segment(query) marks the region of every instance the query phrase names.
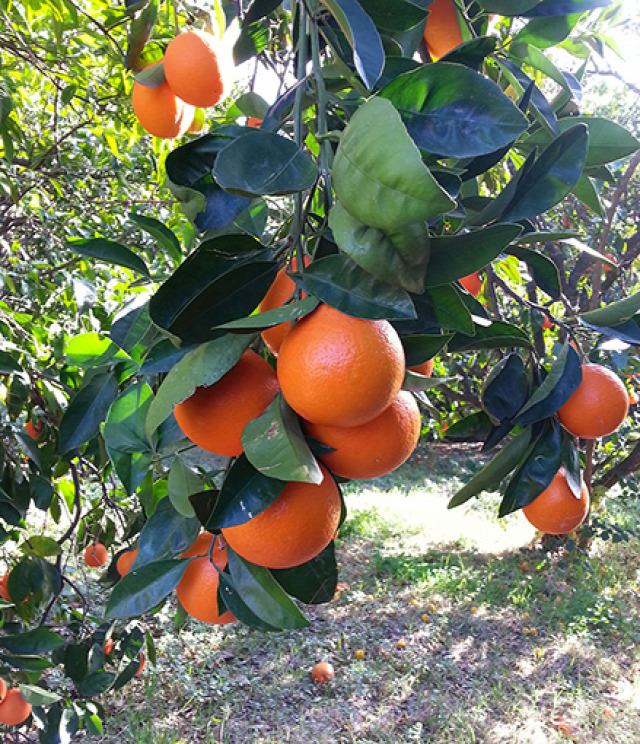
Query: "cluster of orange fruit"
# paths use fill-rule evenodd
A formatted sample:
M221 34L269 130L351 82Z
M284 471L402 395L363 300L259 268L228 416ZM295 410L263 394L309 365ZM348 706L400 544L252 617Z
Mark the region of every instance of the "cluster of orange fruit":
M32 711L32 705L25 700L18 688L9 688L4 680L0 677L0 724L11 726L21 724L28 718Z
M140 125L149 133L159 138L168 139L178 137L189 131L200 131L204 117L197 114L200 109L213 106L221 100L225 93L226 82L231 65L223 61L219 45L213 35L200 30L193 29L180 34L171 40L161 61L151 66L162 64L164 72L164 80L154 88L136 81L132 90L132 106Z

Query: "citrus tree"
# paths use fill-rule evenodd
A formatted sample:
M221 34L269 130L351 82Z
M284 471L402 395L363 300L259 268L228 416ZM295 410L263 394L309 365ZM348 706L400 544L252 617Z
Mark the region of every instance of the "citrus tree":
M346 512L340 481L381 476L399 466L413 452L430 409L429 392L440 387L481 405L456 424L457 436L480 435L496 455L452 500L451 507L500 486L502 516L521 509L545 533L573 531L588 514L595 442L625 430L629 396L603 353L586 365L595 338L637 343L640 301L630 272L623 273L604 304L599 270L579 281L579 300L569 294L572 268L585 252L601 266L613 262L603 251L638 157L616 178L620 162L640 147L632 133L609 118L580 113L581 92L590 54L597 54L622 11L611 0L398 0L391 8L369 0L327 0L282 6L270 0L215 5L210 15L189 4L141 0L105 10L101 2L12 2L3 13L8 33L2 43L2 231L2 467L0 525L4 564L0 674L0 724L39 728L41 742L69 741L79 729L101 731L100 696L126 685L155 653L142 619L177 594L178 614L214 624L240 622L265 632L301 628L309 624L299 605L330 601L338 579L334 540ZM598 243L551 219L552 210L569 199L603 221ZM431 378L434 358L477 367L485 378L480 399L465 389L466 377ZM95 569L101 567L109 595L104 616L94 611ZM605 213L598 196L606 182L617 191ZM554 328L542 336L545 315Z

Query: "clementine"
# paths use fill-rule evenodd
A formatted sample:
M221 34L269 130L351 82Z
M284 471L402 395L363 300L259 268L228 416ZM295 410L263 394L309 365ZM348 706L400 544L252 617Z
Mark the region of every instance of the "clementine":
M87 546L84 552L84 559L86 564L91 567L98 567L103 565L106 563L108 556L108 552L105 546L98 541Z
M7 685L4 679L0 678L0 704L5 698L8 690Z
M477 297L480 292L482 288L482 280L478 272L473 272L473 273L463 277L458 280L466 290L471 294L476 297Z
M298 321L285 338L278 357L277 373L283 395L291 407L304 418L314 423L336 426L358 426L374 419L392 403L401 388L405 371L404 351L399 336L386 320L366 320L347 315L323 303L311 313Z
M138 548L134 548L136 549L128 550L119 556L116 562L116 568L121 577L128 573L138 554Z
M8 690L4 699L0 704L0 723L10 726L22 724L31 715L32 707L23 697L18 687Z
M188 550L181 554L183 558L194 558L189 565L176 589L178 599L187 613L200 621L212 624L225 624L235 621L235 618L228 610L220 614L218 603L219 572L227 565L227 554L226 547L217 535L212 546L213 534L205 531L201 533Z
M33 439L38 440L43 430L43 425L42 421L37 421L35 424L29 419L25 425L25 429L28 435Z
M429 53L432 59L436 60L445 55L463 42L459 22L458 12L453 0L435 0L428 8L429 12L424 33L424 39Z
M434 361L433 359L429 359L429 360L419 365L414 366L407 369L418 374L421 374L429 378L433 374Z
M0 597L4 600L8 602L12 601L8 592L8 583L9 573L4 575L0 576Z
M325 684L335 677L335 672L333 666L327 662L319 662L312 668L311 677L313 681L319 684Z
M261 414L274 398L278 390L277 375L267 361L251 350L247 350L232 369L213 385L198 387L190 397L176 406L174 412L178 425L188 439L203 449L222 456L239 456L243 450L241 436L247 423Z
M115 643L112 637L109 637L105 642L103 647L103 651L105 655L109 656L112 653L115 646Z
M622 381L609 368L596 364L584 364L582 368L582 382L570 398L558 411L559 422L573 435L585 439L594 439L611 434L618 429L627 416L629 405L628 393Z
M354 427L338 427L306 422L304 426L306 434L330 447L334 450L318 458L336 475L353 479L366 479L378 477L392 471L401 465L413 452L418 442L421 431L421 420L420 411L413 395L409 392L401 391L390 406L370 422Z
M192 29L174 37L168 45L164 57L164 70L167 83L173 93L188 104L203 108L212 106L219 102L224 94L224 83L221 65L216 47L218 46L214 36L201 30Z
M533 502L523 508L524 515L531 524L539 530L548 534L566 534L577 528L587 516L589 508L589 494L586 484L582 480L581 487L581 498L576 498L568 485L564 468L560 468L550 484Z
M541 326L543 330L544 329L549 329L553 328L554 324L547 315L545 318Z
M290 568L304 563L315 557L334 539L342 511L340 493L334 479L322 464L323 479L320 484L289 482L280 495L269 507L245 523L222 529L222 534L228 545L237 553L252 563L270 568Z
M146 663L146 658L144 652L140 652L140 660L138 668L136 672L135 671L135 676L136 676L140 675L144 668Z
M136 81L133 86L132 93L132 107L140 125L150 134L162 139L169 139L178 137L185 133L193 121L194 108L178 98L165 81L155 88L143 85Z
M248 117L246 124L246 126L254 128L260 128L263 122L263 120L259 118L255 117Z

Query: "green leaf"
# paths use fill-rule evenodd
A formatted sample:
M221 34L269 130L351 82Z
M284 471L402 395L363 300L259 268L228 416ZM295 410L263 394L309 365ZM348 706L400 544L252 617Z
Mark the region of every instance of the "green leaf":
M88 674L88 651L86 645L76 644L70 644L64 650L63 661L65 674L73 680L76 684Z
M110 340L97 333L86 333L72 337L67 344L66 357L68 363L85 369L93 367L110 366L120 362L128 362L132 361L129 355Z
M528 449L531 441L531 429L526 429L521 432L500 450L466 485L455 494L448 504L448 508L453 508L459 506L483 491L495 489L518 464Z
M407 368L417 366L436 356L446 345L448 341L452 338L453 334L420 334L418 335L405 335L401 339L405 353Z
M444 285L426 290L422 295L412 295L411 298L417 313L417 320L396 321L393 325L401 335L410 335L439 333L442 327L468 334L473 334L474 326L469 310L466 305L462 294L458 292L450 285Z
M308 627L310 624L291 599L281 587L267 568L256 566L246 561L229 548L227 548L228 554L230 575L236 589L243 601L256 616L273 627L281 629L295 629Z
M50 661L40 656L30 655L18 655L0 654L0 661L14 668L20 670L40 672L50 668L54 665Z
M498 224L486 228L449 236L433 237L431 241L431 252L425 284L429 287L447 284L482 268L494 260L505 250L506 246L518 237L523 229L520 225Z
M263 329L272 327L281 323L301 318L313 311L319 304L318 298L312 297L306 298L289 304L283 307L258 313L255 313L247 317L232 321L219 326L221 330L241 332L242 331L250 331L257 332Z
M352 49L355 67L366 86L371 90L381 74L384 66L385 57L381 39L373 21L365 11L357 0L321 0L334 17Z
M469 336L459 333L449 342L448 347L449 352L459 352L474 349L505 348L514 347L531 348L531 341L526 333L516 326L500 321L493 321L487 326L475 325L475 335Z
M218 185L227 191L245 196L270 195L283 195L299 192L311 187L317 178L317 168L311 155L297 146L293 141L275 133L260 129L251 129L242 136L232 141L218 154L215 164L213 174Z
M43 511L47 511L51 505L54 495L54 489L50 481L42 476L38 475L32 475L29 480L29 486L32 499L35 507Z
M76 688L79 695L86 698L101 695L111 688L115 680L116 676L113 672L99 671L90 675L78 683Z
M248 422L242 434L242 446L247 459L257 470L271 478L287 481L294 481L319 484L323 481L323 475L317 462L311 452L301 430L298 418L279 392L271 403L260 416Z
M253 612L249 608L236 589L228 573L222 572L219 576L219 601L221 596L224 604L231 613L241 622L248 627L253 628L262 632L269 632L278 631L282 629L264 621Z
M560 273L556 264L548 257L537 251L519 246L511 245L505 248L505 252L516 257L526 264L537 286L554 300L558 300L562 291Z
M40 627L36 629L18 634L0 636L0 647L4 648L12 654L25 655L35 655L46 654L64 645L64 641L62 637L45 627Z
M21 684L19 688L22 696L29 704L36 706L47 706L52 705L61 699L60 695L35 685Z
M75 253L102 261L106 263L122 266L133 270L146 276L151 277L144 261L123 245L114 241L101 238L86 239L76 238L66 241L66 247Z
M529 504L546 489L559 469L562 461L562 429L559 424L548 423L543 426L541 432L532 442L525 458L512 477L507 486L499 511L499 517L505 516Z
M478 411L467 416L451 425L444 434L445 441L480 441L488 437L494 428L490 418L484 411Z
M245 335L233 335L229 334L199 346L190 352L173 367L161 385L149 407L145 423L146 436L150 441L155 431L172 413L175 406L193 394L198 386L211 385L218 380L236 364L251 341L253 336Z
M342 135L334 160L332 176L337 199L348 212L364 224L392 233L410 224L432 219L452 209L455 204L434 178L423 162L419 150L409 136L400 116L392 104L386 99L374 97L359 107Z
M182 253L180 243L175 234L164 224L155 218L133 212L129 213L130 219L142 229L154 238L155 241L166 251L169 256L176 261L182 260Z
M433 154L458 158L473 157L490 153L509 145L526 131L528 124L525 116L491 79L465 66L441 61L437 64L425 65L400 76L380 91L380 96L391 101L399 112L410 136L420 149Z
M335 554L335 545L332 541L321 553L308 562L296 567L285 569L274 569L270 571L278 583L289 595L307 604L318 604L331 601L335 594L338 577L338 572Z
M362 268L377 279L410 291L421 293L424 288L424 277L429 257L429 233L426 223L414 223L397 232L392 236L379 229L365 225L350 214L337 202L333 207L329 215L329 224L338 247Z
M583 13L594 9L608 6L612 4L612 0L539 0L523 12L518 14L528 17L549 17L566 15L576 13Z
M565 404L581 383L582 379L582 370L579 355L570 344L566 343L562 348L542 383L520 410L514 420L514 424L521 425L532 424L550 416Z
M483 407L492 418L499 422L510 419L520 410L527 398L529 391L529 383L522 358L516 353L511 353L492 368L482 391L481 398Z
M118 386L117 380L110 373L101 373L94 376L85 384L71 401L61 420L58 435L58 449L61 454L74 450L94 438L99 432L101 423L105 418L111 405L117 396Z
M2 350L0 350L0 374L10 374L18 372L22 372L22 368L13 358L9 353Z
M478 0L480 6L488 13L495 13L507 17L521 15L541 2L543 0Z
M526 26L517 34L514 40L515 43L529 44L541 49L545 49L556 45L565 39L575 27L579 20L579 14L556 16L552 18L534 18L528 22Z
M154 511L144 524L138 542L138 554L136 558L136 567L155 562L181 554L191 546L200 532L200 524L196 518L185 517L176 510L168 497L164 497L158 503Z
M599 217L604 219L605 213L599 195L593 183L592 179L583 173L573 190L573 193L579 201L580 201Z
M104 617L108 619L127 618L137 616L152 609L174 590L184 574L189 564L189 560L162 560L134 568L119 581L114 588L108 601Z
M579 316L580 320L592 325L604 327L611 327L619 325L631 319L640 309L640 291L629 296L601 308L583 313Z
M195 513L194 509L189 499L190 496L203 490L203 484L200 479L191 469L187 467L179 456L176 456L169 472L168 479L168 496L175 510L184 517L194 517Z
M243 524L269 507L281 494L287 482L266 476L255 468L244 454L236 459L228 472L221 489L218 501L206 526L207 530L213 530Z
M60 546L57 541L52 538L45 535L32 535L28 540L28 544L34 554L41 558L60 555L62 551Z
M360 0L360 4L377 28L392 31L407 31L424 21L427 16L427 10L412 3L399 0L392 5L383 0Z
M346 255L330 255L314 261L304 271L304 286L324 302L348 314L365 319L403 319L415 317L415 310L408 294L403 290L380 281L361 268Z

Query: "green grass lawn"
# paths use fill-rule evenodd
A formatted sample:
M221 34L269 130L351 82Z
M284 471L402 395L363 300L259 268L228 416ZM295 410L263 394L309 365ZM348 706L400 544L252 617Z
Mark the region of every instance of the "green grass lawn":
M177 632L172 630L174 606L168 606L151 620L159 658L135 683L106 701L104 744L227 744L323 743L541 744L572 741L594 744L636 744L640 739L640 621L640 542L635 538L617 543L595 539L588 555L560 548L545 551L534 540L535 534L521 514L497 521L497 494L450 512L446 501L481 463L475 447L428 445L391 476L345 487L349 515L338 542L341 588L332 604L304 609L312 624L309 630L267 635L235 624L216 629L191 620ZM640 509L634 501L626 505L610 498L610 521L634 529L640 525ZM324 687L313 684L309 670L321 659L333 663L336 678ZM364 649L364 660L355 659L355 650Z

